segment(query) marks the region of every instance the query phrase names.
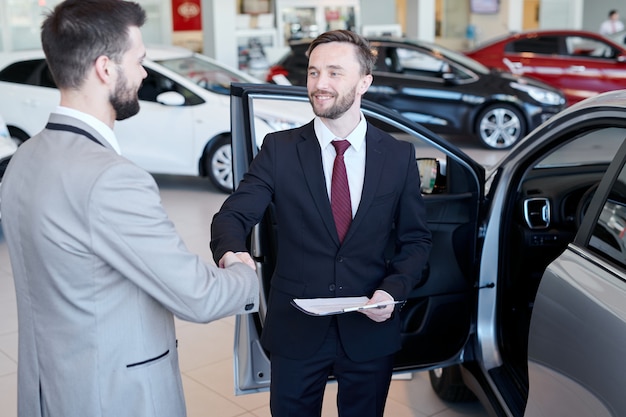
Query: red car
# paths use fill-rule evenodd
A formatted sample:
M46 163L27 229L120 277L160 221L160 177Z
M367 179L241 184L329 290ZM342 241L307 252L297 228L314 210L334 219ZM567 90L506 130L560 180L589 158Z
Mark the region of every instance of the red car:
M539 30L515 34L489 41L465 54L489 67L505 69L514 73L533 77L563 91L569 105L602 92L626 88L626 48L601 35L589 31L573 30Z

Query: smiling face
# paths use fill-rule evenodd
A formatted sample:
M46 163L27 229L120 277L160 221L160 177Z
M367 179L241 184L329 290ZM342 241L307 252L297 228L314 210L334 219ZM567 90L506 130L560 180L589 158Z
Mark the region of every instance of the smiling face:
M335 120L347 113L360 112L361 96L367 91L372 79L371 75L364 75L356 54L356 47L350 43L340 42L331 42L319 45L310 52L307 79L307 88L311 104L314 112L318 117Z

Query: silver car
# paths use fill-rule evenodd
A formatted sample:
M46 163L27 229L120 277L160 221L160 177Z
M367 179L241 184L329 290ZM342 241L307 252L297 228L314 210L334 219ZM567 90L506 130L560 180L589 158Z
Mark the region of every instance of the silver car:
M486 169L450 143L387 108L364 102L363 112L370 122L400 139L415 144L429 224L433 234L433 247L428 267L423 272L425 283L414 290L400 313L403 347L395 356L396 373L429 370L433 389L443 399L453 401L479 399L491 416L626 416L626 398L622 391L626 383L626 261L626 91L609 92L570 107L534 130L497 165ZM311 115L304 88L280 86L234 85L231 91L235 182L239 182L256 152L254 115L256 102L263 101L289 102L292 109ZM239 394L267 390L270 379L269 355L258 342L264 325L265 307L263 303L258 314L237 317L235 341L235 389ZM256 260L263 301L267 297L275 262L271 208L251 236L250 250Z

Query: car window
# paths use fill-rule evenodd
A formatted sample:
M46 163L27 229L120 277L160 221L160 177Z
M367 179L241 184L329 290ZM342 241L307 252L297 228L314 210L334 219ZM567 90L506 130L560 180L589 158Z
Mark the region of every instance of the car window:
M623 267L626 267L626 167L623 167L618 177L612 187L607 199L604 203L602 210L589 242L589 247L600 255L614 262Z
M569 36L565 38L566 51L568 55L575 56L579 56L593 58L615 58L619 52L609 45L598 40L586 37L576 36Z
M140 89L138 93L139 99L146 101L157 102L157 96L165 92L175 91L179 93L185 97L185 105L190 106L204 103L203 99L188 89L165 76L149 68L145 68L148 75L143 81Z
M536 163L535 168L548 168L572 166L580 166L596 164L609 164L617 152L626 137L626 133L623 128L613 127L597 129L581 133L578 137L551 152Z
M399 47L386 47L388 48L376 47L380 62L377 62L375 71L388 72L410 76L433 78L441 79L445 73L454 73L460 79L472 78L468 73L450 64L448 60L419 50Z
M0 71L0 81L11 82L45 87L56 88L56 85L44 59L36 59L32 60L20 61L12 64Z
M216 93L227 95L230 91L230 84L234 82L250 82L250 79L245 79L237 74L210 62L193 56L188 57L155 61L158 63L184 77L189 79L203 88Z
M418 72L420 74L432 74L433 76L444 71L447 64L446 62L440 59L416 50L401 48L397 48L395 49L397 56L398 64L402 71L408 73Z
M505 52L520 53L528 52L532 53L552 55L555 54L559 54L559 37L555 36L538 36L536 37L519 39L508 43L505 47Z

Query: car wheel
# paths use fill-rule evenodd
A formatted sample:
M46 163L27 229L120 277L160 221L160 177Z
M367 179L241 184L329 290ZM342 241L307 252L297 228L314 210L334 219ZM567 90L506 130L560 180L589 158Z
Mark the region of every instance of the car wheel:
M473 392L465 385L462 379L459 367L460 366L456 365L450 367L433 369L429 371L429 376L432 388L438 396L440 398L445 401L454 402L462 402L473 401L477 399Z
M520 111L511 105L503 104L497 104L488 107L481 112L477 120L477 131L479 138L483 144L492 149L508 149L518 142L526 133L526 128L524 119Z
M12 140L19 146L23 143L31 137L27 134L27 133L20 129L16 127L12 126L8 126L9 133L11 137Z
M214 185L221 191L230 194L233 190L232 163L232 158L231 137L228 135L222 135L213 140L209 147L205 152L203 160L204 168L206 174Z

